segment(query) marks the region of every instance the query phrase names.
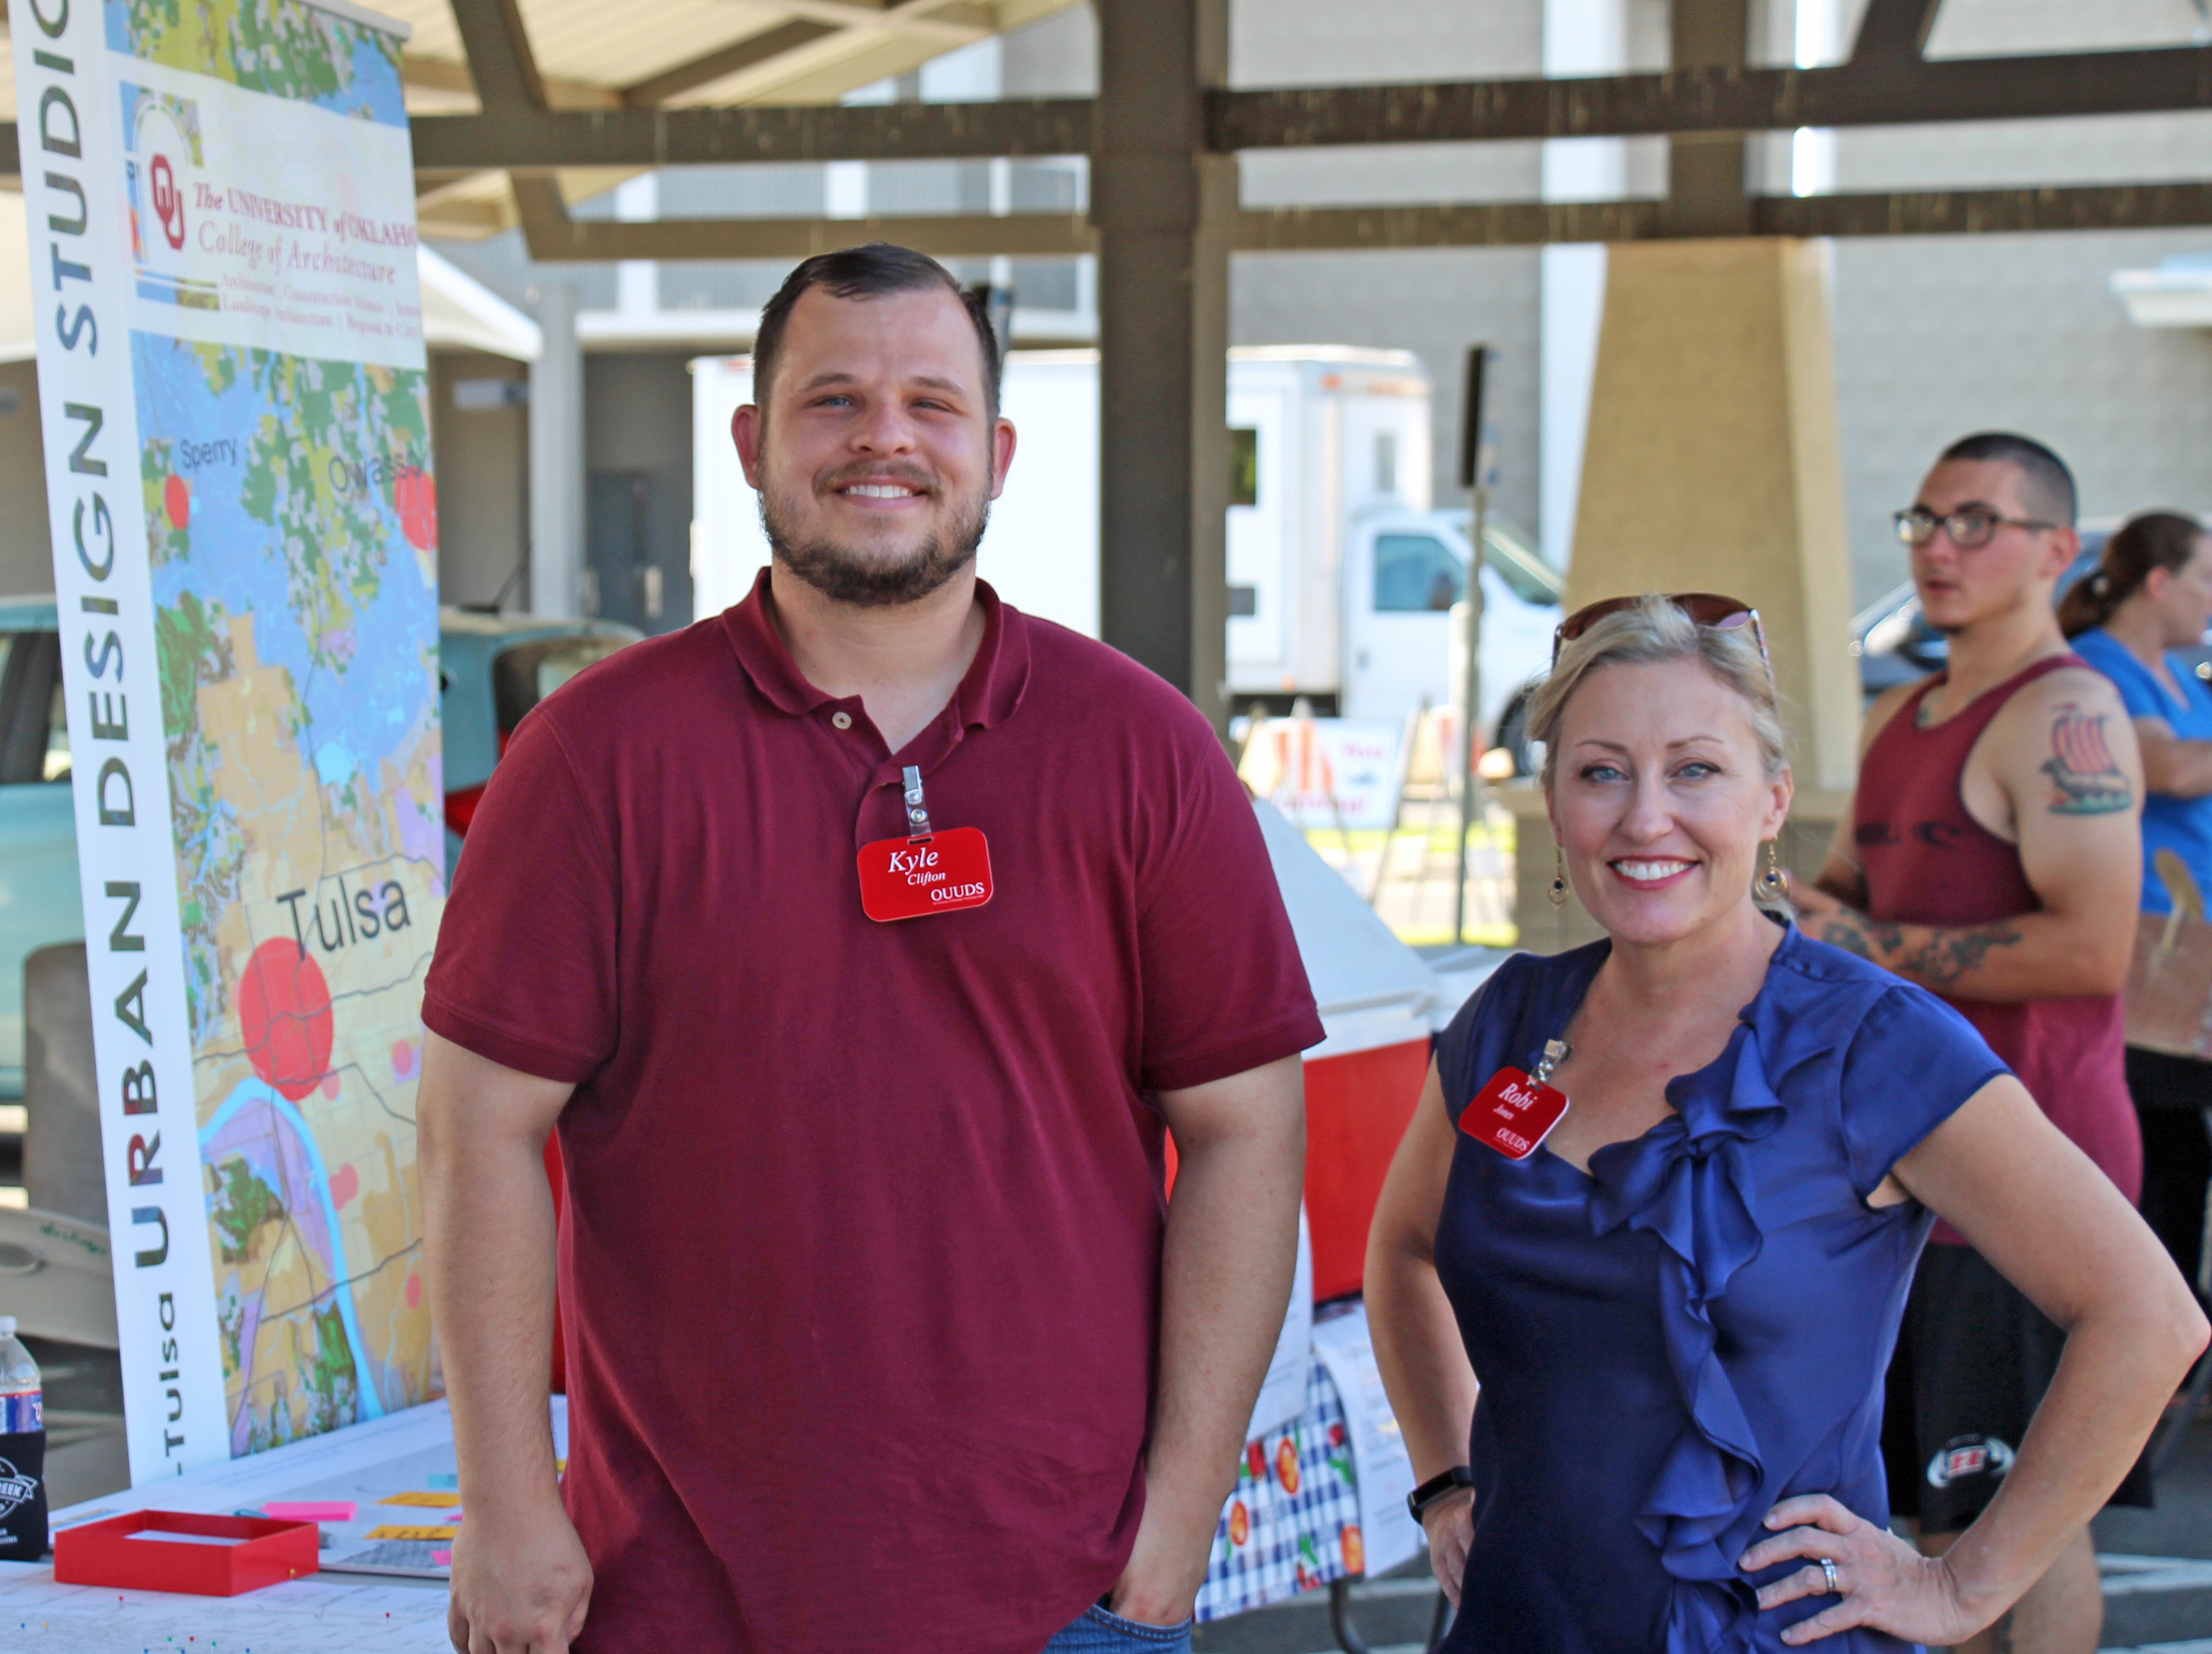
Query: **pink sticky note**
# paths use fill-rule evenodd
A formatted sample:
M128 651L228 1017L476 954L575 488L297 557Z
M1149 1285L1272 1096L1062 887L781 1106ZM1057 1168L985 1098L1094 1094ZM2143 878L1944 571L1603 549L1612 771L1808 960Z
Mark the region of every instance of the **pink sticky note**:
M432 1559L434 1566L450 1566L452 1563L452 1551L447 1548L433 1549Z
M262 1508L270 1519L308 1522L352 1522L356 1517L356 1504L352 1501L268 1501Z

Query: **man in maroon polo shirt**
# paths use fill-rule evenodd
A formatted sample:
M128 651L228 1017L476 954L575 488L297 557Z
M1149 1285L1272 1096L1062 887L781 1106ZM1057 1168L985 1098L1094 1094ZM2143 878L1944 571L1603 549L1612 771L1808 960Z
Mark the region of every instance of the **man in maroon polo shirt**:
M763 313L755 394L733 430L775 555L750 596L723 616L622 652L549 697L519 729L474 820L428 983L421 1123L427 1260L470 1517L455 1550L452 1633L472 1654L582 1649L979 1654L1188 1647L1188 1619L1291 1281L1304 1153L1300 1050L1322 1035L1255 821L1210 727L1172 688L1109 648L1006 607L975 575L974 553L1013 454L988 321L932 260L880 245L807 260ZM560 1237L572 1439L557 1489L543 1396L552 1323L554 1223L540 1156L558 1126L571 1196ZM1173 1205L1161 1186L1167 1134L1181 1156Z

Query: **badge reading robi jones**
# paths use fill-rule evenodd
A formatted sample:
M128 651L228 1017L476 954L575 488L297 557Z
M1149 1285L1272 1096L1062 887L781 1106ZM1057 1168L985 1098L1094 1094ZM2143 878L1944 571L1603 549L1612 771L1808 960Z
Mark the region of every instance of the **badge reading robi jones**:
M992 899L994 885L987 841L980 828L963 827L941 830L925 839L895 838L876 841L861 848L858 866L863 909L872 921L888 922L981 906Z
M1534 1152L1568 1111L1570 1101L1565 1093L1546 1083L1553 1068L1570 1053L1563 1042L1550 1042L1534 1076L1510 1066L1499 1069L1463 1112L1458 1122L1459 1129L1510 1159L1522 1161Z

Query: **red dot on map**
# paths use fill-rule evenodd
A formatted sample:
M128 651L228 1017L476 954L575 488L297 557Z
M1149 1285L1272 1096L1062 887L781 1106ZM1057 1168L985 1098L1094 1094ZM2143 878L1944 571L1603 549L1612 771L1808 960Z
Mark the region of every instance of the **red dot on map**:
M242 1039L252 1067L264 1081L293 1103L305 1099L326 1073L334 1037L331 994L319 965L297 943L273 938L255 949L240 981L237 1000Z
M163 499L166 514L173 528L181 532L189 526L190 511L190 489L181 477L173 473L167 479L163 488Z
M410 1274L405 1285L404 1292L405 1300L410 1309L420 1308L423 1292L422 1282L418 1274Z
M359 1177L356 1168L351 1164L341 1167L330 1179L330 1187L333 1203L341 1209L357 1195L359 1189Z
M434 483L430 472L416 468L402 474L395 484L395 501L405 539L417 550L429 550L437 541L437 511Z

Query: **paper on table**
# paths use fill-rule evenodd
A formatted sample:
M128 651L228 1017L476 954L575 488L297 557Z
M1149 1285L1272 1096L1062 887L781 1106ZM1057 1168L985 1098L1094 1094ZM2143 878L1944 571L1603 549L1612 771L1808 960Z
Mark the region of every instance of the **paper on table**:
M1289 1309L1244 1438L1248 1443L1282 1426L1305 1408L1313 1324L1311 1247L1306 1212L1303 1201L1300 1206L1297 1268Z
M457 1507L461 1504L459 1493L453 1492L404 1492L383 1498L377 1502L381 1505L443 1509Z
M234 1546L246 1542L246 1539L234 1535L206 1535L149 1529L131 1533L123 1536L128 1541L193 1544L222 1547Z
M1314 1354L1328 1373L1344 1408L1357 1475L1366 1577L1374 1578L1422 1552L1426 1537L1407 1508L1406 1499L1415 1486L1412 1466L1376 1366L1364 1305L1315 1324L1312 1335Z
M357 1506L356 1502L349 1500L268 1500L260 1508L270 1519L280 1520L345 1523L356 1520Z

